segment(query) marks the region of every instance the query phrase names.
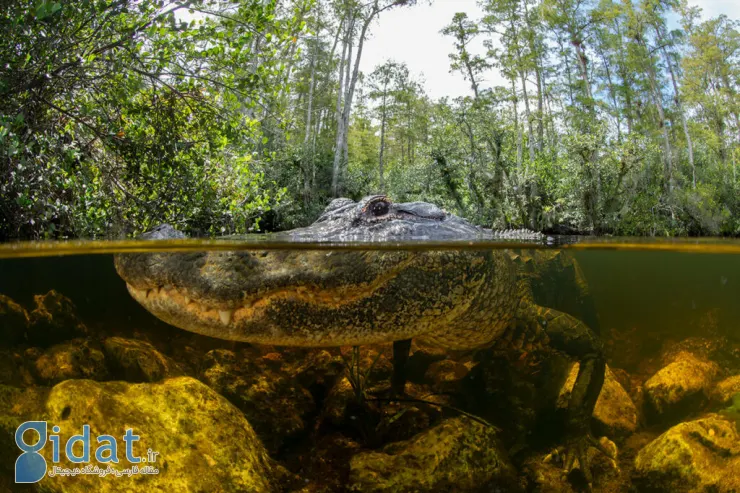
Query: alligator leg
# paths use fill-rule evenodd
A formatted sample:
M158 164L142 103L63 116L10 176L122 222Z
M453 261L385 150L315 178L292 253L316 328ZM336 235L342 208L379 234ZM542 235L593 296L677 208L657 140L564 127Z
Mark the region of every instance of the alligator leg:
M566 427L566 441L564 449L565 455L563 464L566 472L571 472L577 461L590 487L593 481L587 454L589 447L595 447L612 459L617 459L612 449L616 450L616 446L606 446L593 437L590 425L593 412L604 382L606 365L601 340L586 324L568 314L532 304L526 303L519 316L524 317L525 326L535 334L544 333L553 349L563 352L579 362L579 370L569 403Z
M393 344L393 371L391 383L391 396L398 396L403 395L407 378L407 371L406 366L409 359L411 344L411 339L404 339L406 340L395 341Z

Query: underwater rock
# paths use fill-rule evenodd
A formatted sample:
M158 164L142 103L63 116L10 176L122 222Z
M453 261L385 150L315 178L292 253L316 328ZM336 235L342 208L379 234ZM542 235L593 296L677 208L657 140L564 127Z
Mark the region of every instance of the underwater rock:
M7 296L0 294L0 342L10 345L17 344L25 339L29 321L29 317L26 311L23 307Z
M407 441L391 443L378 452L372 451L362 452L352 457L350 464L350 481L352 490L364 492L402 492L406 491L423 492L452 491L460 492L479 491L489 485L492 491L515 491L515 472L498 438L498 430L464 417L450 418L434 427L419 434Z
M421 383L425 381L425 377L428 369L432 364L446 359L448 356L445 350L442 348L431 346L422 346L414 340L412 343L412 350L406 366L407 375L409 380L414 382Z
M623 437L632 433L637 429L637 410L631 398L621 385L612 371L607 364L604 383L595 406L593 416L601 428L600 433L613 437ZM579 363L574 363L570 371L568 377L560 392L558 399L558 407L567 408L579 369Z
M357 417L348 416L347 409L348 405L355 397L355 393L349 380L346 376L337 381L330 391L324 403L319 420L321 425L328 424L335 428L339 429L343 428L347 418L354 419Z
M645 383L646 402L648 406L647 413L648 418L657 419L678 419L700 408L706 401L706 396L715 377L719 372L719 368L715 363L700 359L688 352L683 351L676 354L674 361L660 370Z
M200 379L209 386L222 395L243 412L271 453L277 453L286 439L306 429L305 416L315 411L314 401L309 391L300 385L292 374L275 365L273 358L259 358L253 361L229 350L217 349L208 352L204 358Z
M48 385L52 385L68 379L79 379L106 380L110 378L110 374L106 365L105 357L99 345L90 339L75 339L71 341L55 345L43 352L34 363L34 373L39 381Z
M720 410L719 413L720 414L736 423L736 427L740 432L740 392L733 395L730 402L728 407Z
M707 491L718 493L727 493L740 491L740 436L734 423L714 414L712 414L697 420L681 423L671 428L642 449L638 454L635 461L634 481L639 491L648 491L678 493L686 492Z
M316 350L310 350L304 355L292 363L288 363L285 368L288 373L294 375L296 380L304 387L309 390L315 399L323 400L335 383L344 373L344 364L341 357L337 354L333 354L327 350L321 349Z
M731 402L736 394L740 394L740 375L736 375L727 378L717 383L711 393L712 400L720 404L726 404Z
M313 444L310 453L303 454L299 457L300 465L294 469L300 469L305 478L303 488L298 487L293 490L286 490L295 493L332 493L347 490L347 476L351 457L361 450L360 444L343 434L339 433L332 433L327 435L319 435Z
M169 377L183 375L182 370L176 362L161 353L149 343L141 340L126 339L121 337L109 337L102 343L105 354L115 378L135 383L146 382L154 382Z
M422 431L427 429L438 421L442 414L438 405L445 405L448 400L447 396L430 395L430 387L408 382L405 387L405 396L399 401L388 399L384 394L388 387L384 385L374 388L364 397L359 397L346 376L339 379L326 398L319 417L317 429L323 432L332 432L338 430L353 437L368 446L375 447L393 441L407 440ZM377 396L372 393L379 389L381 396Z
M714 337L701 337L697 336L684 338L678 341L666 341L660 355L660 361L664 367L680 357L680 353L685 352L690 353L699 359L711 361L723 366L731 362L732 358L729 353L730 347L733 345L724 337L715 335Z
M52 345L78 337L86 336L88 332L86 327L77 316L75 305L71 300L54 290L50 290L47 294L34 296L36 307L30 314L27 334L29 343L43 347L48 347Z
M432 384L434 388L440 392L452 393L458 390L461 380L466 377L470 370L465 364L449 359L445 359L430 364L425 374L425 378Z
M389 381L393 372L392 354L392 345L386 344L384 345L379 345L363 347L360 350L360 355L359 368L364 372L366 372L369 384L372 385L382 381ZM351 351L344 354L348 361L351 361L352 355Z
M542 455L536 455L529 458L522 464L521 468L523 475L526 479L529 486L529 490L539 493L575 493L575 491L563 473L562 465L544 461Z
M42 387L29 387L23 389L11 386L0 385L0 476L13 478L15 462L19 454L19 450L14 441L15 433L19 425L26 421L33 420L48 420L48 415L44 406L50 389ZM0 491L16 491L10 489L6 490L0 489Z
M177 492L206 491L234 492L239 491L262 492L274 491L274 466L252 428L239 410L202 383L190 377L176 377L156 383L133 384L122 382L99 383L89 380L68 380L52 387L45 406L50 422L61 427L60 441L65 444L71 435L80 433L84 424L90 425L90 436L109 434L119 438L118 462L115 466L120 470L134 466L127 459L121 438L128 428L141 438L132 444L132 455L146 457L148 449L159 453L154 462L144 464L158 469L158 474L102 479L96 475L58 476L44 478L44 491L72 493L88 491L109 492L116 491L139 492L158 491ZM45 447L42 452L51 464L51 447ZM60 467L76 467L63 457Z
M26 359L23 354L15 351L7 350L0 350L0 385L6 385L16 387L26 387L36 384L35 380L27 367Z

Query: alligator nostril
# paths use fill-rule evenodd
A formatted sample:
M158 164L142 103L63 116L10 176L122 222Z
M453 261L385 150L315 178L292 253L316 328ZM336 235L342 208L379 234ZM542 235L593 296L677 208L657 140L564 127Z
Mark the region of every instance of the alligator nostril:
M71 407L69 406L67 406L63 408L61 415L61 419L64 420L68 419L71 413Z

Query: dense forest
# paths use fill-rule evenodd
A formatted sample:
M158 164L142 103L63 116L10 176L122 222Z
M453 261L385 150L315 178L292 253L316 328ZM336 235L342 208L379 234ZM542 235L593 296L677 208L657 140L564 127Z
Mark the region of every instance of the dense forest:
M392 9L415 9L416 0L74 0L4 0L0 12L0 238L116 237L138 233L164 221L198 235L278 230L310 223L332 197L387 193L396 201L427 200L487 227L527 227L538 230L628 235L740 234L740 202L737 171L740 150L740 23L725 16L707 18L684 0L481 0L482 19L458 12L438 35L451 39L450 69L470 85L469 96L434 100L425 94L424 81L392 56L369 73L360 72L363 47L371 36L382 36L383 14ZM494 68L508 83L493 87L483 75Z

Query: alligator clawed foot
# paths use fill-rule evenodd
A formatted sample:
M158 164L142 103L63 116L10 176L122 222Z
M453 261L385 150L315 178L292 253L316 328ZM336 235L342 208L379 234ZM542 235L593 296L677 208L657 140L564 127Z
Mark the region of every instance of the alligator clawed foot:
M593 448L605 456L615 470L618 470L617 459L618 450L616 444L606 437L602 437L598 440L589 434L585 434L567 441L566 445L559 447L554 450L544 458L544 462L550 462L562 464L563 475L567 476L576 469L580 470L587 483L587 491L592 491L593 479L591 459L589 455L589 449Z

